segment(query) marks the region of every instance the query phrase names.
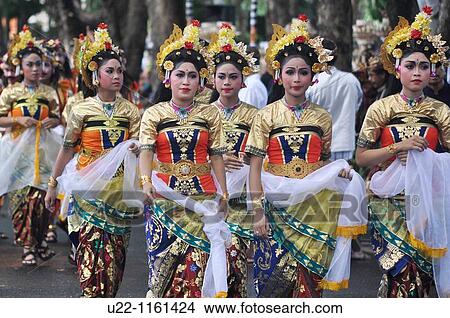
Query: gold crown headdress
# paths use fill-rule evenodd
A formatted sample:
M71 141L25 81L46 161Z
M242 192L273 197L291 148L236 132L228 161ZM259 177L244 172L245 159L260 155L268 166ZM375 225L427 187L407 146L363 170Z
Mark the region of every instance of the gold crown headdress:
M297 46L297 49L300 53L303 48L309 47L310 51L311 52L305 53L315 60L312 66L312 71L316 73L328 70L328 64L333 58L332 52L324 48L322 44L323 38L318 36L311 39L307 27L308 17L303 14L292 22L289 33L281 26L277 24L273 24L274 33L268 45L266 53L266 62L268 71L274 74L274 80L279 82L281 66L279 53L291 46ZM290 55L285 51L284 56Z
M10 59L10 63L16 67L16 74L18 77L20 68L20 63L24 53L29 52L34 52L38 54L42 53L40 49L36 45L36 39L32 35L27 25L24 25L19 33L15 35L10 44L8 51L8 58Z
M236 43L235 38L236 35L229 23L223 23L220 28L217 34L213 34L211 42L208 47L207 56L209 72L212 77L216 68L219 63L224 62L217 56L221 53L225 53L224 57L227 61L233 59L232 55L227 55L226 53L235 52L238 56L235 62L242 66L242 75L247 76L258 71L255 58L253 58L253 53L247 53L247 46L242 42Z
M59 39L50 39L46 40L41 40L37 41L38 45L41 50L43 54L43 59L47 59L51 61L51 62L54 66L58 66L59 64L56 58L56 54L59 49L62 45Z
M81 66L79 62L82 60L79 57L81 48L86 38L84 34L80 33L78 37L79 38L73 38L74 48L73 46L72 56L73 70L75 74L79 74L81 70Z
M429 58L432 65L432 76L435 75L435 68L437 63L441 63L446 64L447 60L445 54L449 47L444 46L446 42L441 40L442 38L441 34L436 35L432 35L430 26L431 20L432 8L428 6L424 6L421 12L416 15L414 22L410 25L408 21L403 17L399 17L399 21L394 30L389 33L381 47L381 59L385 70L392 74L396 74L398 68L403 54L403 50L413 47L424 54Z
M181 54L181 49L186 49L188 54L192 51L195 51L200 55L196 57L199 61L203 60L206 66L206 49L202 44L200 40L200 22L197 20L193 20L189 25L185 27L183 31L175 23L171 34L161 46L157 56L157 61L156 61L159 77L168 88L169 82L170 72L174 69L175 65L168 57L172 52L179 51L175 54ZM205 81L209 77L209 73L207 67L202 67L200 71L201 86L204 86Z
M100 23L94 33L94 38L93 40L86 38L81 46L78 56L78 67L82 74L83 81L90 89L94 89L98 84L98 76L97 71L99 67L97 63L93 58L98 54L103 51L108 51L120 58L120 52L118 47L112 44L111 38L108 32L108 26L104 23ZM86 70L92 71L92 81L90 80Z

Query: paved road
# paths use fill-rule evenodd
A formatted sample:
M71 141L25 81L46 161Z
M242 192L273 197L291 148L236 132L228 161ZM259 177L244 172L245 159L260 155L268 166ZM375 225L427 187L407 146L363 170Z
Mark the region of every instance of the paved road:
M58 230L58 243L51 245L57 254L54 258L44 263L40 262L38 267L32 268L21 266L21 249L14 245L12 239L12 231L10 219L3 210L0 214L0 231L6 233L10 238L6 240L0 240L0 297L79 297L80 293L75 267L68 263L67 258L69 247L68 241L63 232ZM147 279L146 249L144 235L144 228L137 227L133 230L127 256L127 263L123 281L118 297L144 297L146 293ZM352 261L352 272L349 289L338 292L326 292L324 297L375 297L378 284L381 275L374 260Z

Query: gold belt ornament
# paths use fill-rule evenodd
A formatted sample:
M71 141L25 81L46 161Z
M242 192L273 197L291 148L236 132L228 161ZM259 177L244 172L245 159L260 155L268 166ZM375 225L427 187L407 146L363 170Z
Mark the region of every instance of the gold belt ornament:
M155 170L162 173L176 176L179 180L186 180L191 179L195 176L200 176L209 174L211 170L209 163L197 164L189 160L181 160L176 163L172 164L173 163L164 163L158 162L156 166Z
M287 164L275 164L267 163L266 171L278 176L281 176L300 179L305 177L316 170L323 166L323 162L319 161L314 163L309 163L303 159L295 158Z

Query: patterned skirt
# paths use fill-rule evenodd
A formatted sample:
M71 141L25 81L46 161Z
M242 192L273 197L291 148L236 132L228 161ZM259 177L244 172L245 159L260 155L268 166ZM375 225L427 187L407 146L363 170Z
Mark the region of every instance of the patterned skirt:
M155 215L150 213L150 209L146 208L146 237L148 249L149 279L149 290L146 297L189 298L200 298L204 274L209 255L206 248L202 248L192 245L175 234ZM228 278L228 297L247 297L247 275L246 252L249 244L243 239L237 235L233 235L232 240L232 246L227 250Z
M9 193L10 201L11 201L12 219L15 241L17 245L28 248L33 248L40 245L44 240L48 230L49 221L51 216L51 212L45 208L45 203L44 201L46 193L45 191L29 186L19 190Z
M385 199L374 197L370 201L369 205L370 219L370 229L372 241L372 245L375 257L383 273L378 292L378 297L406 298L407 297L428 297L433 280L432 275L432 265L431 260L412 246L408 238L409 234L406 223L405 210L405 200L401 197Z
M121 284L125 267L126 257L126 252L130 235L128 234L122 235L112 234L90 223L86 222L81 226L78 237L79 242L76 254L77 267L82 293L82 297L115 297Z
M307 269L292 256L287 249L279 245L274 239L255 239L255 246L254 269L254 280L257 296L263 298L317 298L322 297L322 291L318 285L323 278Z

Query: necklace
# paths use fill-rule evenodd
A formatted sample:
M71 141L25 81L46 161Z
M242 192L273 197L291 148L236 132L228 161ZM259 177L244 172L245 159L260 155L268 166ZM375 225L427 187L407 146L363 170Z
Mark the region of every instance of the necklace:
M284 97L282 100L283 104L287 107L292 111L293 111L298 121L300 119L303 113L307 108L309 106L309 102L310 101L306 100L301 104L297 105L289 105Z
M189 105L186 107L180 106L174 103L171 99L169 103L176 114L180 119L180 123L183 125L187 123L187 119L190 113L194 107L194 102L193 102Z
M222 111L223 111L225 119L228 120L229 120L236 109L241 105L241 101L239 99L238 102L230 107L226 107L220 100L220 97L217 101L217 104Z
M104 113L106 114L108 118L111 118L114 112L114 107L117 100L117 98L112 102L103 102L97 94L95 97L102 105Z
M422 95L418 97L412 98L407 97L403 92L400 92L400 96L407 104L409 108L412 108L419 104L423 101L425 97L423 93L422 94Z

